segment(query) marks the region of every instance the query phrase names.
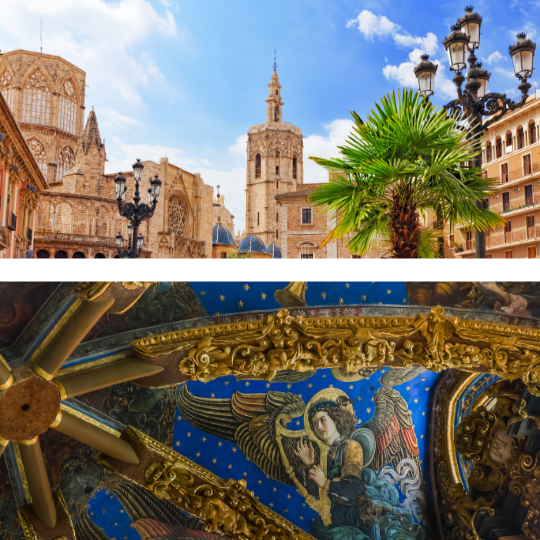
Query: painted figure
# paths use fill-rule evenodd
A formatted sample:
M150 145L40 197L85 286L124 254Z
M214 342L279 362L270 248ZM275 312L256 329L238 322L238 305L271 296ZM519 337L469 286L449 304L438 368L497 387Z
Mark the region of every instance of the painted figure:
M179 392L178 406L181 414L192 425L206 432L237 444L241 451L267 475L283 483L295 486L306 501L319 515L309 532L320 540L419 540L424 538L424 531L401 501L398 489L385 473L390 469L395 477L398 469L405 479L420 486L416 493L421 497L421 478L418 447L410 412L403 397L394 388L380 388L374 395L375 414L372 418L357 429L351 399L341 390L328 388L315 395L306 406L301 397L294 394L270 391L266 394L244 394L237 391L231 399L195 398L184 385ZM304 430L290 431L286 426L291 418L304 416Z

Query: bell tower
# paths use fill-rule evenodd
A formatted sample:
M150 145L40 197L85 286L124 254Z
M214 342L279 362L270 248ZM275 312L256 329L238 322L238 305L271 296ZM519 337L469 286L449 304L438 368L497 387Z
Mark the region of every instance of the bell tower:
M274 197L279 194L296 191L298 185L303 184L303 143L301 129L283 121L283 105L280 82L277 73L277 66L274 61L274 69L269 85L266 113L266 122L252 127L248 130L246 193L246 233L254 233L267 245L274 242L280 245L280 230L284 224L281 214L281 208Z

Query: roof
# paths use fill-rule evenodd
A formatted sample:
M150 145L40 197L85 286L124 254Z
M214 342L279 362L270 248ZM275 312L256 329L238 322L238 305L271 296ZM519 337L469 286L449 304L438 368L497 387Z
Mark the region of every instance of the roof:
M213 226L212 233L212 244L215 245L219 244L222 245L227 245L236 246L233 236L229 230L221 223L217 223L217 224Z
M250 233L240 241L239 245L238 254L254 253L265 254L269 253L266 248L263 241L259 237L252 233Z
M279 245L278 245L274 242L273 242L267 246L267 250L272 256L272 258L281 259L282 257L282 251Z
M318 187L325 184L326 183L306 184L302 184L297 187L302 188L302 189L295 191L283 193L276 195L275 199L284 198L303 197L307 197Z

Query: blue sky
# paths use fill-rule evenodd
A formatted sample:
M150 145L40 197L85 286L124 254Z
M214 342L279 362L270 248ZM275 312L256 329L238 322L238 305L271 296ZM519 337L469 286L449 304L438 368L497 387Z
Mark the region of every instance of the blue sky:
M39 51L40 22L43 18L43 52L61 56L87 72L87 111L94 105L108 154L107 173L129 168L136 157L158 160L161 156L192 172L200 172L207 184L223 186L227 206L235 213L237 229L243 229L245 208L245 144L248 127L265 121L265 101L272 69L274 46L278 56L278 73L283 86L284 118L304 130L305 183L325 181L326 172L307 160L308 156L332 157L351 129L350 109L364 117L381 95L397 87L416 85L412 69L424 51L440 64L433 101L440 105L455 97L445 52L441 43L458 17L464 13L465 4L427 1L353 0L241 0L2 0L2 17L0 21L0 49L7 51L19 48ZM523 29L535 40L540 1L484 0L473 5L483 17L482 40L478 56L492 74L490 90L517 96L517 80L513 75L508 46L516 41L515 34Z

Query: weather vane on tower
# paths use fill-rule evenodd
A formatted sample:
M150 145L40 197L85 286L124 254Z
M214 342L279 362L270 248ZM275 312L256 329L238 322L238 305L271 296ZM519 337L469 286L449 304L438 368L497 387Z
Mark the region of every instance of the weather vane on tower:
M276 49L274 49L274 67L273 65L275 72L277 69L277 56Z

